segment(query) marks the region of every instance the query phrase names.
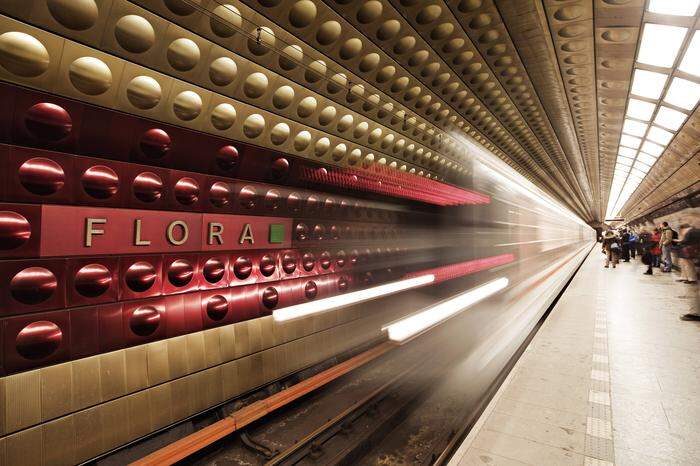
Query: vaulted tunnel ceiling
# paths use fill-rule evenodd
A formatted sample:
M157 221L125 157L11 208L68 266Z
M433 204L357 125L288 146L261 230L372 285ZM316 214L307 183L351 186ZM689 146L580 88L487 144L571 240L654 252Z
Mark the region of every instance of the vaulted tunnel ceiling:
M408 129L413 126L447 140L457 132L470 135L589 222L597 223L614 214L635 217L698 190L697 129L696 103L682 110L688 119L662 147L661 153L644 153L647 132L657 125L628 111L628 101L636 96L630 89L636 67L666 72L669 81L678 75L698 83L698 76L676 70L696 29L694 0L596 0L592 1L526 0L381 0L245 0L241 14L269 30L288 53L296 43L298 58L359 98L365 99L404 119L404 135L410 139L419 133ZM686 27L683 43L669 66L639 65L637 56L646 23ZM618 156L629 141L626 120L647 124L626 172ZM458 159L451 158L441 141L435 152L458 165ZM661 108L664 95L645 100ZM658 125L665 132L669 126Z
M618 214L632 220L699 190L700 117L696 112L700 88L700 43L697 0L107 0L118 13L137 12L114 25L116 43L101 42L78 31L93 2L54 0L58 11L72 11L55 30L80 42L96 45L156 71L163 70L216 92L225 92L237 99L239 107L224 103L212 108L212 130L220 130L238 117L243 125L232 125L242 139L268 133L272 146L341 164L369 166L378 163L426 177L448 180L465 172L466 147L460 142L465 135L475 140L593 225ZM20 0L8 0L0 10L41 27L43 19ZM189 75L188 62L198 62L201 48L221 57L210 63L208 76ZM142 100L157 90L147 81L133 84ZM195 104L183 93L182 112ZM157 30L144 23L141 13L152 18ZM257 107L265 112L248 115L248 109Z

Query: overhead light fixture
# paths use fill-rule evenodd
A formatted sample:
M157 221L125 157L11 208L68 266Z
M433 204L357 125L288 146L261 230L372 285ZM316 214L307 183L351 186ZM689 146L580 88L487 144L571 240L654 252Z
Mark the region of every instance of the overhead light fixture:
M687 115L683 113L667 107L661 106L658 111L654 121L657 124L663 127L673 131L677 131L682 125L687 117Z
M621 135L620 143L621 145L637 149L640 145L642 140L639 138L632 136L624 134Z
M670 85L663 100L678 107L688 110L692 110L696 105L700 99L700 85L684 79L676 77L672 80Z
M629 157L633 158L636 156L637 152L636 150L626 147L621 147L623 146L619 147L618 155L621 155L625 157Z
M403 342L418 335L444 321L465 310L476 303L493 295L507 287L509 283L508 279L503 277L459 294L433 306L427 308L415 314L383 327L382 330L387 331L389 340L396 342Z
M635 158L635 156L627 156L620 154L618 154L617 160L629 160L627 161L633 162Z
M678 68L681 71L698 76L700 76L700 32L696 30L689 44L682 61Z
M619 157L617 161L617 164L622 167L628 167L632 165L633 164L632 159L625 158Z
M277 309L273 311L273 319L278 322L292 320L312 315L386 296L410 289L426 285L433 282L435 278L433 274L429 274L389 283L357 291L283 308Z
M700 0L650 0L649 4L648 11L656 13L681 16L695 16Z
M672 67L685 37L688 28L650 23L644 25L637 61L642 63L665 68Z
M658 99L661 95L668 75L660 73L639 69L635 69L632 86L631 93L636 95L653 99Z
M645 135L648 125L644 123L629 119L625 119L623 127L623 132L635 136L642 137Z
M651 103L636 99L631 98L629 101L627 111L627 116L640 120L646 121L650 120L657 105Z
M646 153L656 157L660 156L664 152L664 147L649 141L645 141L642 146L641 150Z
M650 170L650 166L642 163L638 160L635 164L633 168L640 171L645 174Z
M630 172L630 176L636 176L640 178L644 178L645 174L646 173L642 171L637 168L633 167Z
M625 187L626 190L633 190L639 183L643 178L645 176L644 173L639 172L639 173L635 172L633 168L629 173ZM632 183L636 181L636 184ZM623 192L625 192L624 189Z
M668 144L673 138L674 134L668 131L656 126L652 126L647 135L647 139L655 142L664 146Z
M652 156L648 154L641 152L640 152L637 158L637 161L644 163L650 166L651 166L655 163L656 159Z

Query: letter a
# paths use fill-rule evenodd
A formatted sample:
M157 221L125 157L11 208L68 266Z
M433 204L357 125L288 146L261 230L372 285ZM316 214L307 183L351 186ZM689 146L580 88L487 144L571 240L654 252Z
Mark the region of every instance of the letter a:
M254 244L254 239L252 229L250 224L246 223L244 227L239 240L239 244L245 244L243 243L249 240L250 244Z

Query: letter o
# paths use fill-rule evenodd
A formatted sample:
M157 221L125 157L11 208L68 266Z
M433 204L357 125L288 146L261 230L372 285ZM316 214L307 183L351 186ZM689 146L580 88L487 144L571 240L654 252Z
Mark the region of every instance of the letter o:
M188 227L185 222L180 220L172 221L168 226L166 234L168 241L172 244L176 246L182 245L187 241L189 233ZM174 231L176 226L181 226L183 234L181 239L177 240L174 236Z

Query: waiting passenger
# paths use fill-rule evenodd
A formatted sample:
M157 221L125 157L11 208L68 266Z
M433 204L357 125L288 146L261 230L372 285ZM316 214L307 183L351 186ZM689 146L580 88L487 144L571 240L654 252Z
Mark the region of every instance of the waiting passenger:
M634 259L636 258L637 250L638 236L634 230L631 230L629 236L629 253L631 258Z
M680 242L681 250L679 254L682 260L681 267L692 267L692 269L687 269L686 273L691 274L689 278L694 278L697 283L697 272L695 268L695 262L700 260L700 230L697 226L692 226L684 231L682 231L682 238ZM696 286L694 308L691 312L679 317L683 320L690 321L700 321L700 287ZM687 281L692 284L692 279Z
M660 268L661 266L661 258L662 250L660 240L661 242L661 232L660 228L655 228L652 237L653 246L652 247L652 257L653 267Z
M640 237L641 242L643 249L642 262L648 267L645 273L647 275L653 275L653 267L659 267L659 263L661 251L659 244L660 236L658 228L655 228L652 234L644 230Z
M604 267L609 269L609 264L612 263L612 267L615 268L619 261L620 247L620 241L616 234L612 230L608 230L603 236L602 252L606 255L605 263Z
M695 261L700 253L700 231L687 223L680 226L679 240L676 249L678 252L678 260L681 271L681 277L677 281L689 284L697 284L697 273L694 260Z
M630 262L630 249L629 240L630 236L629 232L624 228L621 233L620 239L621 245L621 257L622 261L626 262Z
M671 272L673 264L672 261L671 252L673 244L673 231L670 227L668 223L664 221L662 224L660 242L662 254L662 261L664 266L662 271L667 273Z

